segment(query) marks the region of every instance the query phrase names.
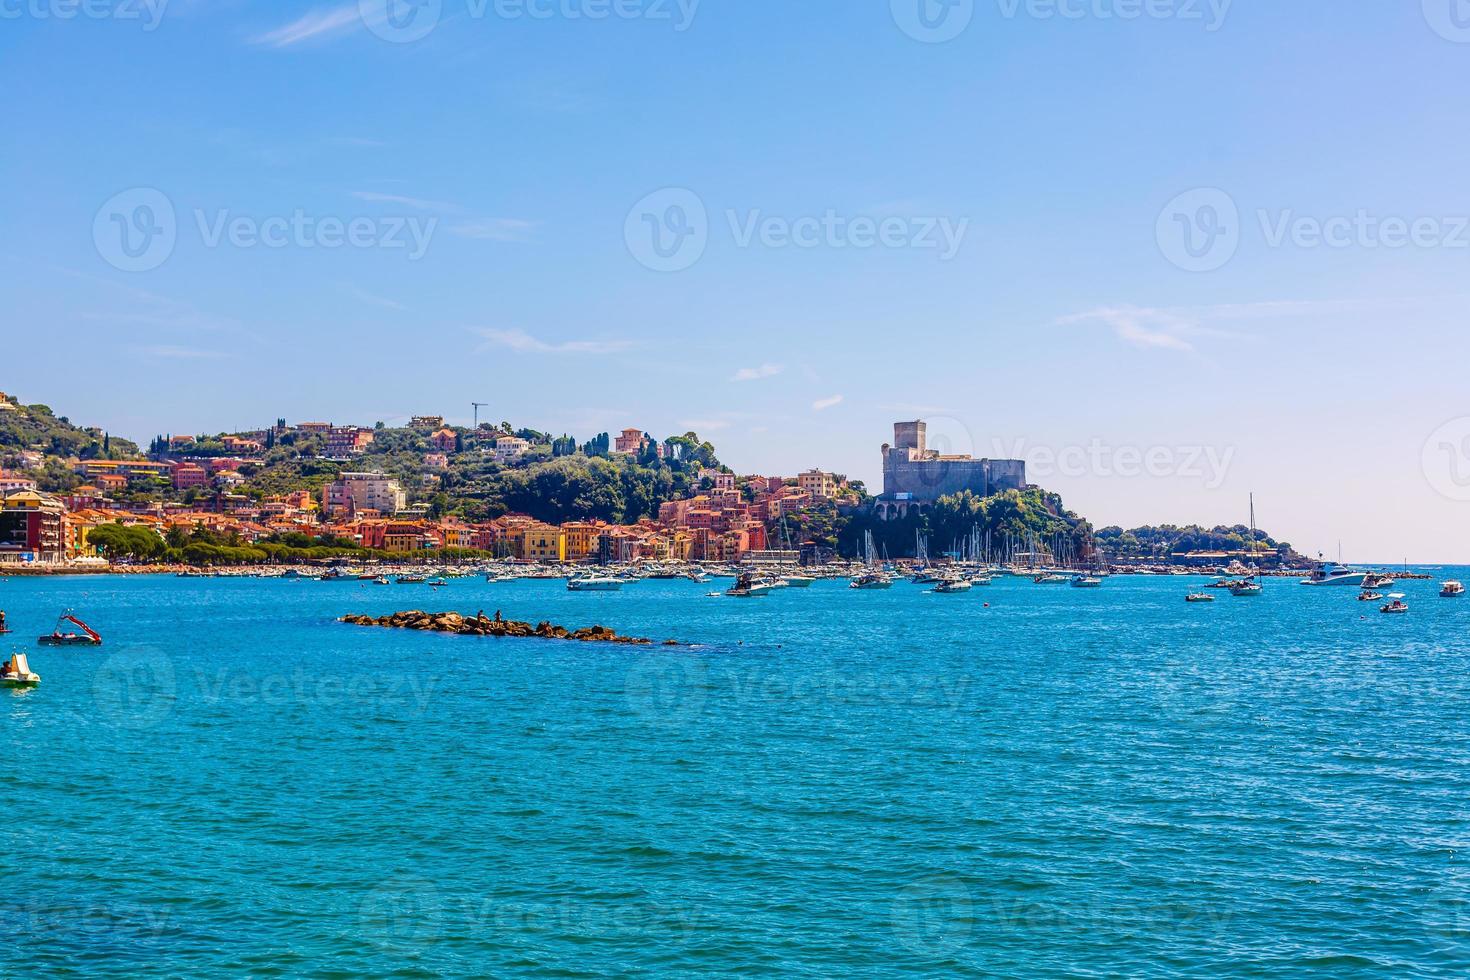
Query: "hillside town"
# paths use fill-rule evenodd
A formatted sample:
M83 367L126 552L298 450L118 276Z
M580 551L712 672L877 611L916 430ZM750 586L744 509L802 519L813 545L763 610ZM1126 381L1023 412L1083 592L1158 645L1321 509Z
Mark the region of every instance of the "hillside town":
M693 469L690 494L657 503L657 513L623 525L603 520L544 521L518 512L472 522L457 514L437 514L427 501L457 458L470 454L497 468L515 468L548 458L543 444L486 422L469 429L450 427L440 415L412 417L407 426L426 446L416 481L366 466L357 468L386 429L308 421L213 437L174 435L157 438L145 458L69 458L60 460L77 484L61 492L44 488L45 472L54 472L56 458L42 445L11 449L0 477L0 564L99 564L107 558L94 543L95 529L109 525L144 528L167 540L203 539L241 545L273 540L323 542L404 557L459 551L539 563L623 563L635 561L739 561L751 554L770 550L781 519L812 507L854 508L862 495L840 474L814 469L791 476L738 476L722 466ZM250 477L266 468L273 448L307 440L320 447L320 460L336 465L336 474L316 488L304 486L270 494L250 492ZM640 429L630 427L607 441L607 459L658 461L679 453L680 444L655 440ZM12 398L0 394L4 412L23 411ZM801 550L789 542L778 542L783 550Z

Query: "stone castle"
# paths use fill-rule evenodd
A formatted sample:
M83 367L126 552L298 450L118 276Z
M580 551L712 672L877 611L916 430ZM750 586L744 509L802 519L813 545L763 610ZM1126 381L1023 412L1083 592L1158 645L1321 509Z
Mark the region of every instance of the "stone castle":
M983 497L1010 490L1020 490L1026 486L1025 460L976 459L968 455L946 456L927 448L925 421L894 423L894 444L883 446L883 493L875 505L876 514L883 519L901 518L911 509L926 510L940 497L958 494L966 490Z

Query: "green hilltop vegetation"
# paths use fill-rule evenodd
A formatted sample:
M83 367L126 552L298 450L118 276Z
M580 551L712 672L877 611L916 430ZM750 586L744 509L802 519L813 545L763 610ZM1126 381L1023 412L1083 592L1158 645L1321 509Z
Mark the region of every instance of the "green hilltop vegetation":
M127 440L113 437L99 429L86 429L75 425L65 416L56 416L50 407L43 404L24 405L8 394L0 407L0 451L8 455L24 450L36 450L48 456L89 459L114 459L137 458L139 451L137 445Z
M692 432L664 439L662 459L651 442L640 456L610 454L611 438L606 432L587 442L530 429L514 429L506 422L496 429L449 427L457 434L457 452L449 453L447 469L431 471L425 459L438 451L423 430L379 426L366 452L346 460L327 459L325 439L319 435L290 432L270 439L263 459L244 463L242 491L258 498L304 489L315 492L345 471L380 471L397 479L415 502L428 504L430 517L457 516L474 523L514 512L552 523L576 520L599 520L623 524L657 516L660 503L698 492L700 470L722 468L713 446ZM511 463L496 463L492 451L495 438L511 434L532 443L525 457ZM190 456L228 456L220 437L205 438L181 454ZM151 447L155 456L167 455L167 438L159 436Z

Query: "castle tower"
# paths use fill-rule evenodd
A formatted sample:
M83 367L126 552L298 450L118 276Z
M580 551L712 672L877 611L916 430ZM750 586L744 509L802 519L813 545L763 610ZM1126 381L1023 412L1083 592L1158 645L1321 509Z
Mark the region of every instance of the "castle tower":
M894 428L895 439L894 448L901 451L908 450L914 450L916 456L922 456L926 449L926 423L921 421L895 423Z

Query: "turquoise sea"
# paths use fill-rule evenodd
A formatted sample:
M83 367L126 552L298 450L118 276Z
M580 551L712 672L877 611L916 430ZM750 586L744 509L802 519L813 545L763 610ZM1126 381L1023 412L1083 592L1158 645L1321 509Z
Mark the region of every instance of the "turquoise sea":
M1452 977L1470 973L1470 602L1437 599L1437 581L1403 583L1412 612L1391 618L1347 591L1271 581L1264 597L1186 606L1193 578L1114 578L1096 592L1008 579L966 595L938 596L904 583L887 592L853 592L834 582L749 601L705 597L712 585L645 581L616 594L568 594L559 582L454 580L447 589L297 581L98 577L0 581L0 609L44 684L32 692L0 691L0 976L499 976ZM338 615L446 608L683 640L693 646L645 648L436 636L341 626ZM33 640L71 606L107 636L101 650L37 648Z

